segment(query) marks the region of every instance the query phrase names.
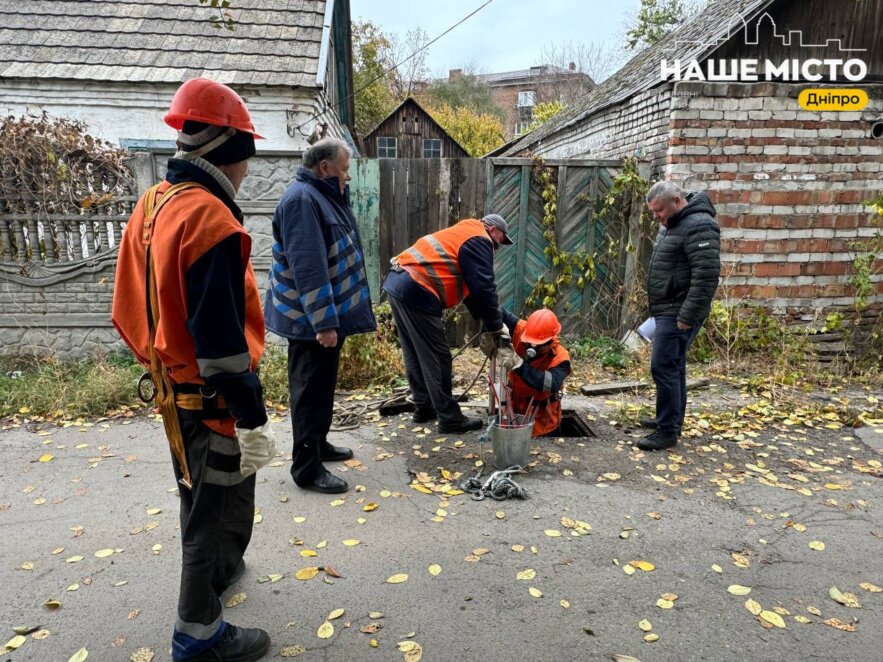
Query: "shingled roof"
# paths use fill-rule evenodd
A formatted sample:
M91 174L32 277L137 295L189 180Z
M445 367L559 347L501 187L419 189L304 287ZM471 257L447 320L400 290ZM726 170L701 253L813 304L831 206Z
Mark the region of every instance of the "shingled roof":
M768 6L774 0L716 0L701 13L668 35L665 39L642 51L613 75L570 107L532 132L494 152L494 156L513 156L532 147L546 138L608 107L616 105L637 94L650 89L662 83L660 76L660 63L662 59L687 61L704 59Z
M178 83L200 75L234 85L260 85L318 87L317 80L326 0L231 0L234 31L213 27L208 19L218 11L190 0L0 0L0 78L69 79L129 82Z

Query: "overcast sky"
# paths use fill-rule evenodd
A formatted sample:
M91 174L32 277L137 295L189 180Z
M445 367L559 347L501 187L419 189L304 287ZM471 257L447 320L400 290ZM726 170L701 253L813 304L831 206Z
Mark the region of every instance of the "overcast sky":
M493 0L491 3L428 49L427 63L433 75L446 75L449 69L473 63L479 72L490 73L522 69L540 64L541 54L544 46L568 41L578 43L607 42L621 44L627 22L636 12L641 0ZM385 31L401 34L416 27L422 27L432 39L483 4L486 0L351 0L352 19L368 19L381 26Z

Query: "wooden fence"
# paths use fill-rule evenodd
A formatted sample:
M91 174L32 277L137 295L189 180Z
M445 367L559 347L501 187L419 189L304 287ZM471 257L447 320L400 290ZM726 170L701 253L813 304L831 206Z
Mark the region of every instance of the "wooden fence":
M487 213L499 213L507 220L514 245L500 250L496 258L497 284L501 305L518 314L542 306L542 296L530 307L524 305L540 276L552 277L558 269L548 258L543 193L535 173L536 164L531 159L361 159L353 162L351 187L353 204L363 238L372 293L377 298L391 259L422 236L446 227L464 218L480 218ZM634 237L639 206L626 216L602 213L604 202L622 165L620 161L549 160L543 166L551 169L557 185L557 220L553 232L559 250L569 254L584 253L593 257L594 275L580 283L577 276L562 290L555 309L569 333L579 333L588 328L614 330L621 320L625 286L634 273L635 253L625 250Z

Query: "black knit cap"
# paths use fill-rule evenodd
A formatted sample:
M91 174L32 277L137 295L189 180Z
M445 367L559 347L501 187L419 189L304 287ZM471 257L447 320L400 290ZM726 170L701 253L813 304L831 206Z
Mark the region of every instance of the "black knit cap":
M231 137L217 147L201 157L216 166L227 165L247 160L256 154L255 141L252 134L240 131L236 131ZM182 133L189 135L195 135L207 129L210 125L196 121L186 120L182 128ZM188 145L178 141L178 150L185 152L193 151L201 147L198 145Z

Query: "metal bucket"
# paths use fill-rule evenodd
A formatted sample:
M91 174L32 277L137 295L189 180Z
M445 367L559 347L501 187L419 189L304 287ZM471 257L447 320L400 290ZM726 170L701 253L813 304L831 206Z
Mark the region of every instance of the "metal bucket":
M500 427L498 423L494 423L490 430L494 460L494 468L503 470L515 465L526 468L529 461L530 448L533 424L514 427Z

